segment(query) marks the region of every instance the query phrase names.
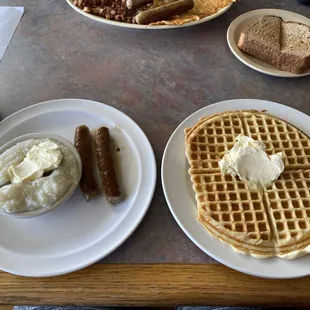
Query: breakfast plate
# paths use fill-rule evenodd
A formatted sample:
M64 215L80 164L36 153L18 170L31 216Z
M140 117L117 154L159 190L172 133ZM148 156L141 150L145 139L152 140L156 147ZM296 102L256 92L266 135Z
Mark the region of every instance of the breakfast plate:
M90 19L106 24L127 28L136 29L159 30L178 28L186 27L191 26L197 25L211 20L214 19L223 14L229 9L230 9L233 3L231 3L225 7L221 9L216 13L206 17L199 19L201 20L194 21L180 25L156 25L152 26L144 25L133 24L115 21L113 20L109 20L105 18L87 13L82 10L76 6L74 5L72 0L66 0L67 2L74 10Z
M149 206L154 193L156 178L156 163L152 148L146 136L137 124L127 116L114 108L102 103L79 99L60 99L37 104L19 111L0 122L0 146L15 138L28 133L53 133L73 142L76 127L83 124L87 125L92 131L102 126L109 127L112 139L115 157L116 172L125 197L124 201L114 206L110 205L103 195L86 202L79 188L67 202L52 211L38 217L26 219L17 219L0 214L0 269L18 275L39 277L60 275L78 270L96 262L106 256L122 244L133 232L143 218Z
M291 78L295 78L310 75L310 69L303 73L299 74L295 74L288 72L279 70L265 62L261 60L251 56L241 51L237 46L238 40L242 31L254 21L265 15L272 15L281 17L285 21L291 21L305 24L310 26L310 19L306 17L296 13L284 10L276 9L261 9L250 11L241 15L234 20L230 25L227 32L227 41L231 51L240 61L249 67L259 72L269 75L279 77Z
M252 99L236 99L217 103L206 107L199 110L187 118L179 125L170 138L164 152L161 169L161 175L163 188L167 203L173 216L186 235L203 251L207 254L223 264L238 271L252 275L261 277L281 279L288 278L295 278L310 275L310 255L292 260L288 260L277 258L271 258L264 260L257 259L250 256L242 255L235 252L227 245L212 237L198 221L195 197L188 171L189 166L185 155L184 136L184 130L193 126L198 122L200 118L221 112L239 110L260 110L284 120L293 125L309 136L310 134L310 118L305 114L292 108L276 103L267 101Z

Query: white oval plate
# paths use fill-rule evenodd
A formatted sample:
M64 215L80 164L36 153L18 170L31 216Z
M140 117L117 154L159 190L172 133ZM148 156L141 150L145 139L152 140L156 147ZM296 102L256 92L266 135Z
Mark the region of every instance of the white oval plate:
M212 15L203 18L199 20L188 23L181 25L156 25L158 26L140 25L121 22L106 19L102 17L90 14L85 12L73 4L72 0L66 0L69 5L76 11L81 14L93 20L103 23L111 25L116 26L127 28L138 29L159 30L168 29L179 28L197 25L211 20L221 15L227 11L232 5L234 3L231 3L227 6L216 13Z
M235 252L227 245L212 237L198 221L195 197L188 171L189 166L185 157L184 134L184 129L189 128L196 124L201 117L210 115L221 112L227 111L244 109L265 110L270 114L278 117L291 123L310 136L310 117L303 113L289 107L276 103L267 101L252 99L239 99L237 100L224 101L206 107L199 110L187 118L179 125L170 138L165 149L162 162L161 173L164 193L171 212L179 225L188 237L203 251L207 254L223 264L238 271L252 275L261 277L282 279L285 278L295 278L310 275L310 255L293 260L285 260L278 258L273 258L265 260L259 260L252 257L239 254Z
M276 9L261 9L257 10L253 10L241 15L234 20L230 25L227 32L227 38L228 44L233 54L242 62L249 67L259 72L269 75L279 77L293 78L305 76L310 75L310 68L305 72L301 74L295 74L288 72L279 70L265 62L249 55L243 52L239 49L237 45L241 32L254 21L265 15L273 15L281 17L285 21L292 21L301 23L306 24L310 26L310 19L299 14L284 10Z
M111 137L116 142L115 149L119 147L121 152L116 152L116 168L120 185L126 196L123 202L115 206L110 206L103 195L86 202L79 188L75 193L64 205L40 217L22 220L0 215L0 269L15 274L27 276L51 276L63 274L83 268L98 261L110 253L123 243L133 232L144 216L150 204L154 192L156 180L156 164L152 148L146 136L137 124L123 113L107 105L97 102L79 99L60 99L37 104L17 112L4 120L0 124L0 146L23 134L34 132L47 132L60 135L73 143L75 128L83 123L93 130L103 126L110 128Z

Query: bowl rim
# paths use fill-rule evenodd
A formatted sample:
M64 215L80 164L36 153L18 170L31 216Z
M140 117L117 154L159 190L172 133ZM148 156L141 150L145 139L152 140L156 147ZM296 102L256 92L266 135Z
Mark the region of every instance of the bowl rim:
M9 141L0 147L0 155L4 153L4 152L18 143L33 139L50 139L58 142L68 148L71 153L73 154L77 162L78 174L77 182L71 185L68 191L61 197L57 200L48 208L41 208L29 211L10 213L5 212L0 210L0 215L10 216L8 217L23 219L36 217L45 214L58 207L62 204L66 202L73 194L77 188L79 184L81 178L82 172L82 165L81 158L78 152L74 146L70 141L63 137L52 133L34 132L19 136Z

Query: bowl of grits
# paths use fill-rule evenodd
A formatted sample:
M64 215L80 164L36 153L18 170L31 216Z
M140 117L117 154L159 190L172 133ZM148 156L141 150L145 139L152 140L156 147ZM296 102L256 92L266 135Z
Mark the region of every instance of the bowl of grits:
M82 167L80 155L75 148L69 141L62 137L54 134L44 133L31 133L16 138L7 143L0 148L0 214L6 215L16 218L27 218L39 216L58 207L70 198L75 191L79 183L82 172Z

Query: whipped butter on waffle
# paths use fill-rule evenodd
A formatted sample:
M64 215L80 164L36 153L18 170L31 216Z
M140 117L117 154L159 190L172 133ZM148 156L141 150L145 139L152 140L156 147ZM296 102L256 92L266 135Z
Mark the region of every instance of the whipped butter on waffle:
M244 135L238 135L236 138L236 142L232 149L229 150L219 162L222 175L229 174L233 176L238 175L240 179L246 182L251 189L264 190L271 186L274 181L280 176L284 169L284 164L282 158L282 151L270 156L265 152L266 146L261 142Z

